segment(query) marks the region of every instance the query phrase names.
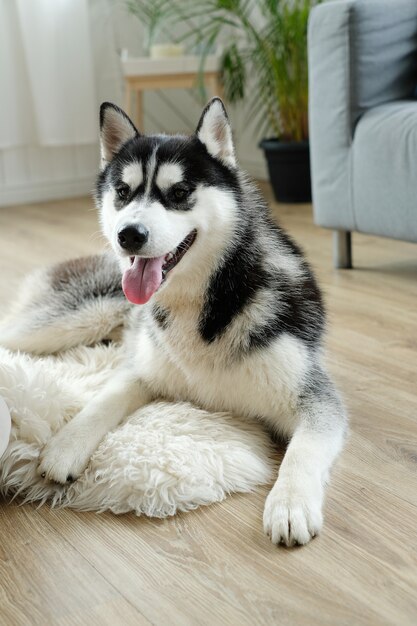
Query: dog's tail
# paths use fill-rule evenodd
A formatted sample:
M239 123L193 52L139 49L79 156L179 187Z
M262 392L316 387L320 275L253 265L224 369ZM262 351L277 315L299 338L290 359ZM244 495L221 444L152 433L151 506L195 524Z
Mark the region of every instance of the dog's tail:
M13 350L20 350L37 354L50 354L79 345L89 345L106 340L116 340L121 337L121 332L131 306L124 297L121 286L121 273L116 260L107 254L103 254L67 261L54 266L36 271L27 276L21 288L19 297L7 319L0 326L0 345Z

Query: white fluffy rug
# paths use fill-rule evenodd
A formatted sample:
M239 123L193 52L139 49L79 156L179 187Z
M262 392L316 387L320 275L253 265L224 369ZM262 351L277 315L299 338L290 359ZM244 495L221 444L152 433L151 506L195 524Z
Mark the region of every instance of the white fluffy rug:
M92 347L78 347L56 356L38 357L14 353L0 347L0 395L4 397L12 415L12 431L9 446L0 460L0 491L7 496L20 496L26 501L48 502L81 510L110 510L116 513L133 512L150 516L163 517L222 500L231 492L247 492L270 480L273 467L270 440L259 424L250 423L222 414L210 414L187 404L155 403L136 412L117 429L107 435L92 458L89 467L78 481L68 487L46 484L36 475L37 460L40 450L55 431L67 420L72 418L88 400L111 376L121 357L119 348L115 345Z

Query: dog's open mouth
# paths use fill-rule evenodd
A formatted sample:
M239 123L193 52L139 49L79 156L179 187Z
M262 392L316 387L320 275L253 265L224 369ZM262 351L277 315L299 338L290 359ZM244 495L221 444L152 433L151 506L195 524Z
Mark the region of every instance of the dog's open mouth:
M165 261L162 267L163 280L165 280L166 276L179 262L194 242L197 234L197 230L193 230L179 245L173 252L169 252L165 257Z
M196 239L197 231L193 230L187 236L173 251L159 257L147 258L136 256L130 258L131 266L123 273L122 285L125 295L129 301L135 304L145 304L159 288L169 273L180 261Z

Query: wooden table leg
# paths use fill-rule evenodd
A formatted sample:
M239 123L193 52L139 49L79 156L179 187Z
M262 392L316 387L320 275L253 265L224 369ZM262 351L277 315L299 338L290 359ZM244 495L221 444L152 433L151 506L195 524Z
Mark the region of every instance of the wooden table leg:
M140 131L143 132L144 121L143 119L144 115L143 108L143 92L134 85L132 86L129 80L125 80L125 111L135 124Z
M125 96L124 109L126 113L130 118L132 114L131 108L132 106L132 93L130 84L126 79L125 84Z
M135 89L135 114L134 121L137 127L140 132L144 132L144 121L143 98L143 94L142 90Z
M220 80L220 76L218 75L215 77L213 77L209 79L208 84L210 91L211 91L212 97L216 96L222 99L224 99L224 94L223 87Z

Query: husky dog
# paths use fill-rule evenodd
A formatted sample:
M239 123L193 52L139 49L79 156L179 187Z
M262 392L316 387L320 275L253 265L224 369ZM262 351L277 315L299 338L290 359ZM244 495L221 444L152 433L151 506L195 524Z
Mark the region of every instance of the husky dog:
M103 436L137 408L158 398L195 403L206 410L221 411L260 420L289 443L277 480L267 498L263 515L264 528L274 544L305 544L321 530L324 489L331 465L342 448L347 422L344 408L322 362L322 349L325 315L321 294L310 268L298 246L271 219L262 198L238 168L228 118L222 101L216 97L205 107L194 136L141 135L126 114L116 106L105 102L100 109L102 169L98 177L96 196L103 232L109 241L120 268L107 258L104 272L99 260L52 269L48 276L53 321L44 310L38 323L44 342L54 335L67 348L73 341L65 315L84 315L79 327L84 326L90 299L118 300L119 312L127 305L119 297L120 275L125 296L133 304L129 328L125 333L126 359L124 367L114 374L114 380L46 445L40 457L39 474L60 484L78 478Z

